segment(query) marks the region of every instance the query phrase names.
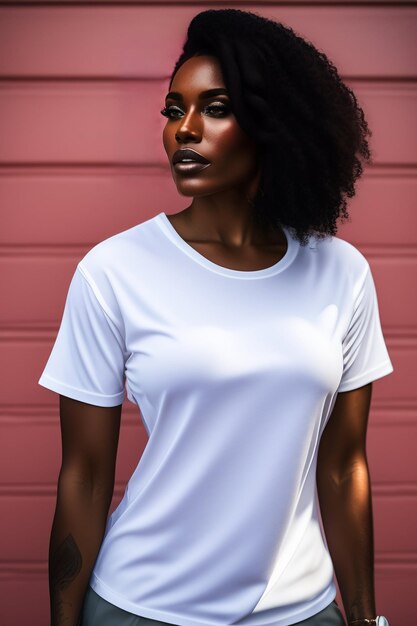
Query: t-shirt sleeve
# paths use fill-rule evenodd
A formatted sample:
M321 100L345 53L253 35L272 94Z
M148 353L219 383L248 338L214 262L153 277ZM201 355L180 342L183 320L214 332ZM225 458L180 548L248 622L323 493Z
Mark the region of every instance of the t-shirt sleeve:
M114 317L103 300L95 283L91 283L78 265L73 275L67 295L61 322L55 342L38 384L62 395L91 404L106 407L116 406L122 403L124 398L125 364L126 351L123 337Z
M341 392L355 389L389 374L394 370L385 342L380 320L376 289L369 264L364 279L355 300L353 312L347 332L342 342L343 354L343 371L340 384L337 391Z

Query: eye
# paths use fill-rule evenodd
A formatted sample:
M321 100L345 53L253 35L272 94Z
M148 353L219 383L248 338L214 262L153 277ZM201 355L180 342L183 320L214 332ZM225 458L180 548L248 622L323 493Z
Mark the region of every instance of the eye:
M213 104L214 105L209 105L205 108L208 110L212 110L216 111L221 114L225 114L229 112L229 108L227 106L223 105L219 105Z
M159 112L164 116L172 119L172 111L177 110L177 111L180 110L175 107L171 106L169 107L165 107Z
M224 105L219 103L219 105L215 104L208 105L203 109L206 111L217 111L216 117L219 116L221 117L229 112L229 108ZM173 117L172 114L176 112L182 113L181 109L173 105L165 107L159 112L165 116L169 119L178 119L178 117Z

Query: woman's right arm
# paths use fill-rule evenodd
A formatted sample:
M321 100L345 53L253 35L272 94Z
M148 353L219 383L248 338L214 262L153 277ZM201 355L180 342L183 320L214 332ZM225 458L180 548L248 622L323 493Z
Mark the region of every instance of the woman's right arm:
M122 405L107 407L93 405L60 395L60 412L62 451L62 463L58 480L56 507L51 532L49 548L49 582L51 626L78 626L85 594L93 566L103 539L114 488L115 471Z

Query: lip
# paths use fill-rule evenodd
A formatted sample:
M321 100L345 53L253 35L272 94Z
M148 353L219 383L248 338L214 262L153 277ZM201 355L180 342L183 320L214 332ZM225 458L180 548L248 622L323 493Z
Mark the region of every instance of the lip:
M176 173L187 174L194 174L199 172L205 169L211 165L211 163L189 162L184 163L178 162L173 166Z
M188 159L192 159L194 162L202 164L210 164L210 161L202 155L193 149L189 148L182 148L184 149L179 149L175 151L172 157L172 161L173 165L181 161L182 158ZM191 162L186 162L189 163Z

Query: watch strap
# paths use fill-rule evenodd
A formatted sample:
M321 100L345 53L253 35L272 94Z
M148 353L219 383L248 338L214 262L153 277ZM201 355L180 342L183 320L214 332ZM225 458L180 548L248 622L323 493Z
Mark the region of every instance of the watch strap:
M389 626L389 622L385 616L378 616L372 619L365 618L353 620L349 620L349 626Z

